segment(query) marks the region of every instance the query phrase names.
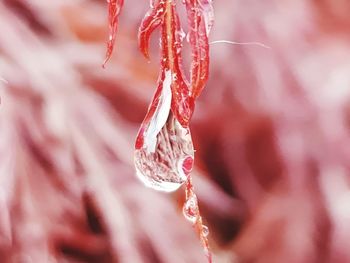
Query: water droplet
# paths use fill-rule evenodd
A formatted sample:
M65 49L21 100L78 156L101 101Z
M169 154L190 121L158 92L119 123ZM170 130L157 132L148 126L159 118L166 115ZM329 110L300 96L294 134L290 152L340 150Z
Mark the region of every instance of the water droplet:
M202 228L202 235L203 233L204 237L207 237L208 236L210 232L209 233L209 228L205 225L203 225Z
M199 212L198 207L198 203L197 198L195 194L192 194L185 203L183 207L183 214L187 220L188 220L193 223L195 223L197 219Z
M173 73L172 75L173 81L176 81L178 79L177 74L178 73Z
M171 113L165 125L161 130L154 141L150 139L144 142L144 147L135 151L135 163L137 175L145 185L154 189L169 192L177 190L187 179L188 175L192 169L194 154L191 136L187 129L184 129Z
M157 190L169 192L177 190L187 179L188 174L192 169L194 156L194 152L191 135L189 129L182 127L170 110L172 95L170 85L171 87L172 76L171 72L167 70L163 84L162 91L159 97L159 101L156 109L146 128L141 128L137 141L137 148L135 151L135 160L136 173L140 180L147 186Z

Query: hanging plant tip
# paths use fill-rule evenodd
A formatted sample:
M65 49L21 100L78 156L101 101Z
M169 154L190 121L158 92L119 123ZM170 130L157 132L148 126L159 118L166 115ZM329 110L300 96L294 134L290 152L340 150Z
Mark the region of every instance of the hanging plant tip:
M195 101L205 86L209 75L209 47L208 36L213 23L213 9L210 0L181 0L186 8L189 31L187 35L191 50L191 57L190 78L188 79L184 73L182 57L182 47L185 34L181 26L181 22L176 9L176 0L151 0L150 8L142 20L138 33L138 45L142 54L149 60L149 46L151 35L156 29L160 29L160 49L161 55L159 76L156 90L146 115L139 130L135 143L134 162L137 176L146 186L159 191L170 192L175 191L186 183L186 199L183 209L184 217L191 222L199 237L209 262L212 262L211 254L208 241L209 229L202 222L197 198L192 185L191 173L194 163L194 149L189 124L194 111ZM112 54L120 9L124 1L109 0L109 15L110 37L107 48L105 64Z
M118 26L118 19L122 8L124 3L124 0L107 0L108 6L108 15L109 33L109 37L107 43L107 48L106 52L105 59L102 65L104 69L106 64L107 63L111 56L113 52L116 36L116 34Z

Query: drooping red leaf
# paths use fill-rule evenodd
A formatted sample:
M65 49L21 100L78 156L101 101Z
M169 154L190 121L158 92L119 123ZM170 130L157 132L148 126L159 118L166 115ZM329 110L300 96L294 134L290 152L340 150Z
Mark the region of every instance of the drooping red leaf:
M211 4L211 0L187 0L185 1L189 26L188 39L191 46L192 55L191 72L191 95L194 99L198 97L203 89L208 79L209 73L209 50L208 35L211 27L213 23L213 12Z
M153 31L162 24L164 18L165 8L165 2L163 1L155 0L152 4L151 9L148 11L143 19L139 28L139 32L138 36L139 42L139 47L143 55L148 59L149 59L149 45L150 37Z
M188 125L194 109L194 100L190 97L188 80L187 81L183 72L181 51L183 36L179 19L176 13L176 4L169 1L158 1L153 3L151 9L142 21L139 31L139 45L142 53L147 57L149 56L148 51L148 45L151 34L157 27L161 25L161 50L160 73L156 92L149 107L148 112L142 124L136 140L136 149L142 148L143 142L143 134L146 130L158 106L159 99L165 76L165 72L171 72L171 89L172 93L171 110L175 116L175 117L183 127L188 127Z
M181 51L183 38L182 31L179 18L176 12L176 7L175 3L168 2L166 8L165 20L163 24L161 36L162 46L162 61L164 68L170 70L172 73L172 84L171 86L173 99L171 109L177 119L183 127L188 127L194 108L194 102L190 96L190 91L188 82L183 72Z
M195 99L199 96L207 81L209 72L209 51L208 36L212 22L212 8L210 0L185 0L189 26L189 31L188 36L192 52L191 75L190 81L187 80L183 72L181 51L184 35L176 9L176 2L172 1L162 1L160 0L152 2L151 8L142 21L139 31L139 46L141 51L147 59L149 56L148 47L151 34L157 27L161 26L161 75L165 76L163 71L170 70L172 75L172 82L171 86L172 92L172 97L171 110L177 119L183 127L188 127L191 118L194 110ZM150 121L150 118L145 118L144 122ZM157 105L153 101L151 105ZM149 111L148 115L153 113ZM161 77L159 81L163 81Z
M107 48L105 60L103 64L103 68L107 62L110 58L113 52L116 35L117 30L118 26L118 20L121 9L123 7L124 1L125 0L107 0L108 4L109 12L108 16L109 28L109 38L107 44Z

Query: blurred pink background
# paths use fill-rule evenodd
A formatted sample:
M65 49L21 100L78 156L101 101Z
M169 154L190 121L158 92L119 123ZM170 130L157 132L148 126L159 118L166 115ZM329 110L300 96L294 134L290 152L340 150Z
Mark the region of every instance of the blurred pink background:
M153 36L150 64L143 58L137 47L137 28L149 5L149 1L126 0L120 19L115 52L106 69L102 69L107 36L107 5L106 1L78 0L2 0L0 7L0 263L39 263L54 262L189 263L206 262L201 246L190 224L182 217L183 189L173 194L159 193L145 187L136 179L133 164L134 139L155 89L158 71L158 38ZM203 218L210 230L210 242L216 263L345 263L350 262L350 110L350 0L214 0L216 20L209 41L223 40L263 43L271 48L249 45L211 44L211 78L197 103L191 127L196 151L195 169L193 176ZM185 47L184 54L187 63L188 51Z

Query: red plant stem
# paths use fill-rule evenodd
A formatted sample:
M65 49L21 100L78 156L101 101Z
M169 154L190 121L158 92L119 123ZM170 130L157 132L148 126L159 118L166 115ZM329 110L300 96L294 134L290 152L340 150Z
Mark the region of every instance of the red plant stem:
M196 219L193 225L199 237L206 254L209 263L212 263L212 255L210 250L209 243L207 236L205 233L201 215L200 216L200 212L197 201L196 203L196 207L192 210L195 211L195 217ZM186 201L187 201L192 197L196 197L196 196L192 182L192 177L191 179L190 175L186 183L186 187L185 191L186 197Z

